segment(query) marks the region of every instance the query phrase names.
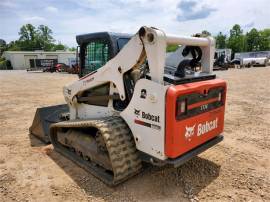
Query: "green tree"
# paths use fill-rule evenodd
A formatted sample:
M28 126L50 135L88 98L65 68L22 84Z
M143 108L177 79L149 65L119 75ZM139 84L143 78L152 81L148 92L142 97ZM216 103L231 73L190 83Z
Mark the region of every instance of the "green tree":
M1 39L0 40L0 58L2 54L7 48L7 45L5 40Z
M26 24L21 27L19 33L19 40L13 41L8 44L8 50L42 50L47 51L62 50L66 50L68 47L60 43L56 44L54 44L55 41L52 35L53 33L51 29L48 26L44 25L39 25L38 28L37 28L31 24Z
M53 33L51 29L47 26L43 25L39 25L37 33L38 33L38 38L37 36L38 43L42 50L49 51L53 46L53 42L55 41L52 36L52 32Z
M260 50L264 51L266 50L270 50L270 29L265 29L259 32L260 34Z
M2 47L6 46L6 41L2 39L0 39L0 47Z
M20 29L20 30L19 34L20 36L19 40L26 41L34 41L36 38L37 31L35 27L31 24L25 24L27 25L23 25Z
M17 43L23 51L24 50L33 50L41 48L36 46L38 46L38 33L35 27L31 24L26 24L21 27L19 33L19 42L17 42Z
M62 42L58 42L58 44L54 44L52 48L53 51L60 50L67 50L68 48L68 47L62 44L60 43Z
M216 41L216 48L222 49L226 48L226 40L227 36L223 34L221 33L223 32L219 32L219 34L215 37Z
M20 51L21 50L20 43L17 39L16 41L11 41L7 46L7 50L12 51Z
M201 34L202 34L203 37L211 36L211 33L209 31L205 30L203 30Z
M246 43L247 51L259 51L260 49L261 43L260 45L261 41L261 37L260 34L257 30L257 29L254 28L249 31L251 32L247 32L246 37Z
M233 27L230 31L230 35L227 42L228 46L228 48L231 48L233 53L233 54L237 52L242 52L246 50L245 39L245 35L244 37L243 31L240 26L240 25L237 24L233 26Z
M70 51L76 51L76 48L75 47L71 47L67 49Z

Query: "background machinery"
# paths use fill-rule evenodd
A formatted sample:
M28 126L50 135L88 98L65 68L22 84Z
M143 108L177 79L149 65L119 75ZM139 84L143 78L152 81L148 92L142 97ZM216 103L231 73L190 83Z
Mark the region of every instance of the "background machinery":
M63 87L63 93L67 104L38 109L29 132L47 142L51 142L56 150L82 167L109 185L115 185L142 171L142 161L158 166L169 164L177 167L198 154L218 143L223 139L224 116L226 92L226 83L212 74L213 62L215 49L214 40L210 38L171 36L158 29L150 27L141 27L134 36L104 32L76 36L80 49L80 79ZM182 45L176 52L166 58L166 47L170 44ZM201 71L194 71L199 64Z
M214 61L213 68L214 71L219 70L228 70L228 68L232 68L235 66L231 63L231 59L232 51L231 49L216 49L214 57Z

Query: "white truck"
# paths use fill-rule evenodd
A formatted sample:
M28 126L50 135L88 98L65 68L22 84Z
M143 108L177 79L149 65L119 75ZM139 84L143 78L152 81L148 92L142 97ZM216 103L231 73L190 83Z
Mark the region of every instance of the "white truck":
M265 57L259 57L255 58L242 58L240 66L241 65L243 67L261 66L267 66L269 63L269 58Z

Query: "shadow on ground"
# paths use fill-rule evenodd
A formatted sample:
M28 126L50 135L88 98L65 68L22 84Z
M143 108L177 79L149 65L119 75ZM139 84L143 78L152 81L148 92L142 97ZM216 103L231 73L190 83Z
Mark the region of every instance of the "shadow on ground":
M29 70L31 71L27 71L27 73L35 73L33 74L40 73L46 73L41 70L35 70L37 71Z
M39 147L49 145L43 142L39 139L33 135L29 133L28 136L29 136L30 144L31 147Z
M134 197L146 194L152 199L159 199L163 197L169 199L171 194L178 193L179 197L178 198L184 197L191 198L197 194L219 176L220 166L204 158L196 157L191 160L177 169L170 167L162 167L164 168L152 167L148 168L138 175L119 185L117 187L111 188L106 185L91 175L63 156L53 150L48 153L48 156L72 178L80 188L84 190L89 197L98 197L108 201L120 200L122 195L127 195L129 194ZM161 194L159 190L163 190Z

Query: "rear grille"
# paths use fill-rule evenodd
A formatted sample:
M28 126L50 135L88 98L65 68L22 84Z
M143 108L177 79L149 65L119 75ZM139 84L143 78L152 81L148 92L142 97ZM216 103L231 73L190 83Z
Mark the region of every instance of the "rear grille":
M224 95L225 89L222 87L216 87L202 93L194 93L180 96L177 100L176 118L177 120L181 120L197 115L204 113L211 110L215 109L224 105Z

